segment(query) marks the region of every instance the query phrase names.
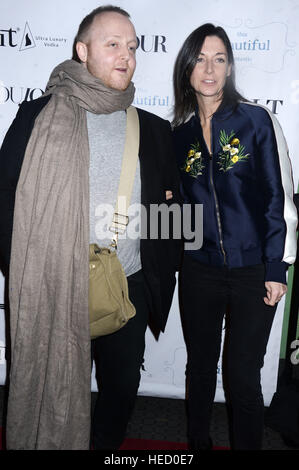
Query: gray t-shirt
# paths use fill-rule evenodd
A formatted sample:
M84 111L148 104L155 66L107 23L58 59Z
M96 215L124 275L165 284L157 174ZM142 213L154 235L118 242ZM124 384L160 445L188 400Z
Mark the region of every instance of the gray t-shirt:
M125 141L126 127L126 111L119 111L109 114L96 115L87 111L87 123L90 152L90 165L89 169L90 187L90 243L96 243L100 246L109 246L113 233L109 231L115 206L121 169ZM129 219L129 225L124 235L119 235L117 254L127 276L131 275L141 269L140 250L140 215L141 193L140 168L138 159L130 206L128 211Z

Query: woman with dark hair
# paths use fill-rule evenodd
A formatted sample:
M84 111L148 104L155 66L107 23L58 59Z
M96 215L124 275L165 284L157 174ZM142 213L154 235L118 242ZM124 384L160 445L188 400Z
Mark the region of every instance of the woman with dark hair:
M277 120L267 108L247 102L237 91L235 85L233 52L227 34L221 27L206 23L191 33L184 43L177 57L174 72L174 139L184 201L193 207L197 204L203 204L203 243L201 249L191 250L186 247L180 277L180 296L184 333L187 347L188 435L190 449L210 449L212 444L209 434L210 419L215 392L224 314L226 329L225 372L227 398L231 406L232 416L232 448L237 449L261 449L263 429L263 399L260 380L260 373L277 304L286 292L286 269L295 260L297 215L293 200L293 188L290 162L284 137Z

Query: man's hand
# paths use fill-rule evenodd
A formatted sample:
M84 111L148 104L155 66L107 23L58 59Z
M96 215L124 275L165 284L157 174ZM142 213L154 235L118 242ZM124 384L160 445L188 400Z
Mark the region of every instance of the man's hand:
M173 197L172 191L168 190L166 190L166 200L172 199Z
M264 297L264 301L267 305L272 306L273 306L280 301L283 296L287 291L287 286L284 284L272 281L268 281L264 283L267 291L267 297Z

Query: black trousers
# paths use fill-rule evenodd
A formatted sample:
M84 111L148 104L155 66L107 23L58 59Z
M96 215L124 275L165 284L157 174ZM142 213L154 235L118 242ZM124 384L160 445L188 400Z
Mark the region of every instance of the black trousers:
M97 381L99 391L92 420L92 444L94 449L118 449L125 437L126 430L135 402L140 380L140 370L143 360L145 345L145 333L148 321L149 312L144 291L144 280L142 270L128 277L129 296L136 309L136 315L120 330L110 335L99 337L92 341L92 356L95 360Z
M187 375L188 410L188 438L196 440L204 446L208 444L211 413L216 389L217 367L220 353L223 319L225 314L226 337L223 368L224 372L223 378L226 392L226 398L230 405L232 413L232 448L237 449L260 449L262 445L264 405L260 381L260 374L276 307L267 306L262 299L266 296L264 281L264 266L260 265L238 268L217 267L200 264L189 255L185 255L180 276L180 299L182 310L182 318L188 356Z

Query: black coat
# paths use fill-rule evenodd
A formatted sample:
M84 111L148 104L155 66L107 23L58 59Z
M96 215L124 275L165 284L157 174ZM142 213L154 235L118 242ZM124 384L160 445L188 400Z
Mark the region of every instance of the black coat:
M179 191L179 178L174 157L171 131L169 122L144 110L138 109L140 125L140 147L139 151L141 182L141 203L148 209L151 204L161 204L166 202L165 191L170 189L173 193L173 199L166 203L180 202ZM16 117L6 135L0 151L0 206L1 210L0 223L0 258L2 271L6 276L9 267L15 196L16 188L25 152L36 118L51 97L47 96L30 102L22 102ZM175 283L175 272L178 268L182 245L180 240L147 239L141 239L141 259L151 311L155 327L163 331L165 327L172 300ZM149 234L149 220L147 224Z

